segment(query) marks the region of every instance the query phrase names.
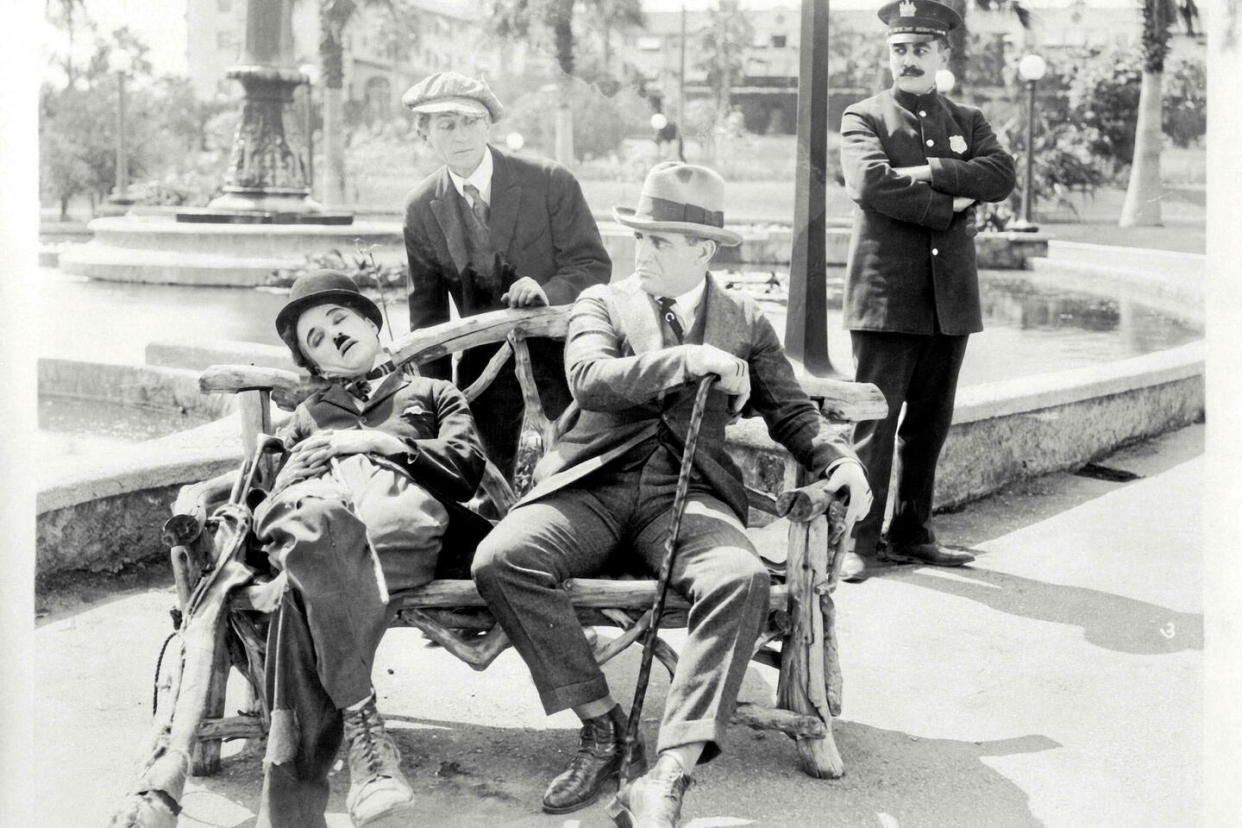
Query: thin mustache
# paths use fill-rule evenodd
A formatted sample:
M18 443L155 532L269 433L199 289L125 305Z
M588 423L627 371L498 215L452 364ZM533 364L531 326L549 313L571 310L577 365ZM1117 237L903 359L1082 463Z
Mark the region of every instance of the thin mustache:
M918 77L924 74L922 70L916 69L906 69L901 72L901 77L909 77L907 76Z

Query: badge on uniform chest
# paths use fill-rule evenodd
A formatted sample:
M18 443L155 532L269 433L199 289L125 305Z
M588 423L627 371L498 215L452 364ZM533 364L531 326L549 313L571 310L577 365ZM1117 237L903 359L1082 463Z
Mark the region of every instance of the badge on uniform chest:
M952 135L949 139L949 147L954 153L961 154L965 153L967 149L966 141L962 135Z

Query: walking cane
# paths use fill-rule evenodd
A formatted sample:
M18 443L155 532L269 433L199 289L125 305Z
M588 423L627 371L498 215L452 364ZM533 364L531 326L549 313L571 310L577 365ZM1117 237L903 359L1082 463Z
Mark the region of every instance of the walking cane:
M627 781L632 781L630 774L639 725L652 665L660 618L663 612L676 551L676 545L687 498L697 441L709 392L719 377L710 373L700 381L689 422L672 509L672 521L666 543L658 581L656 595L651 611L651 621L644 635L642 657L633 701L625 732L622 774Z

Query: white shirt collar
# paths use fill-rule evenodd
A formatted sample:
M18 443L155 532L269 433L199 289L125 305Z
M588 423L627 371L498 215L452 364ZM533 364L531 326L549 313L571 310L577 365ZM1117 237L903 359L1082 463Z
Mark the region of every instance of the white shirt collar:
M487 147L482 160L470 176L464 178L459 176L450 169L449 174L454 186L461 195L469 201L464 191L465 184L470 183L478 190L483 201L490 206L491 194L491 186L494 167L491 148Z
M694 325L698 313L704 297L707 279L705 273L705 277L689 290L673 298L675 303L674 309L683 322L684 328L687 334Z

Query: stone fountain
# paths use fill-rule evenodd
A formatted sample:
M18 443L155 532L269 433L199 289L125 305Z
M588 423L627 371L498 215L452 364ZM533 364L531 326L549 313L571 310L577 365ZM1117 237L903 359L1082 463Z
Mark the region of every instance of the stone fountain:
M179 210L176 214L138 215L96 219L89 224L93 240L65 251L58 262L63 272L106 280L220 286L262 285L274 270L304 265L308 254L339 250L348 257L359 244L366 249L375 244L377 260L398 263L405 256L400 228L391 223L355 222L351 212L326 210L311 197L306 139L298 130L287 130L294 89L308 79L293 66L292 0L248 0L246 38L241 64L230 69L227 76L243 84L242 117L224 176L223 193L204 208Z

